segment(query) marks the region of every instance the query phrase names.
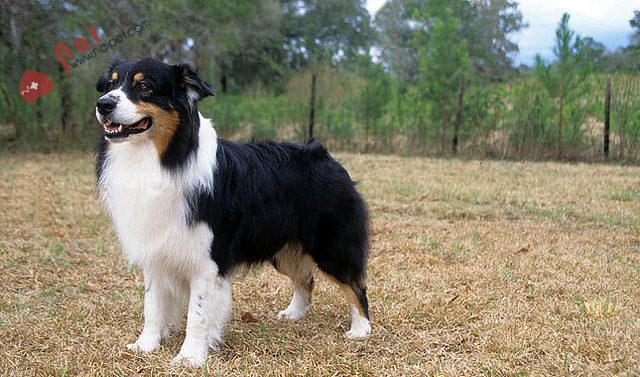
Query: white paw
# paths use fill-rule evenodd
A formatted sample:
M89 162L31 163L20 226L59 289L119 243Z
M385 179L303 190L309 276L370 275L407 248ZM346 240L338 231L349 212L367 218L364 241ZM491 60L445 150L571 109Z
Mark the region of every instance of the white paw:
M170 363L171 366L202 367L206 360L207 355L195 354L189 355L183 354L181 351Z
M306 311L307 310L297 310L292 308L288 308L284 310L283 310L278 313L276 318L279 320L283 320L298 321L305 317Z
M364 338L370 335L371 331L371 327L369 323L365 323L361 323L357 325L359 326L352 326L351 328L345 335L347 339L357 339Z
M126 347L130 350L136 352L140 352L149 353L154 351L158 349L160 345L160 339L146 338L141 337L134 343L128 344Z

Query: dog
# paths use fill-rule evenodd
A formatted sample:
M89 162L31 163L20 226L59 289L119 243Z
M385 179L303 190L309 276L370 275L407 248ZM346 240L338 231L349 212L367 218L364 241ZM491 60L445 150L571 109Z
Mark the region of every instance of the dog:
M316 267L339 285L347 298L351 313L351 326L345 337L352 339L369 336L371 329L365 280L369 241L369 223L367 207L346 170L317 141L304 144L265 142L235 143L218 138L212 123L198 111L196 102L215 93L188 64L171 65L149 58L136 61L116 60L98 80L96 87L100 94L94 111L104 133L97 146L96 165L98 196L114 224L125 256L129 263L140 268L144 278L144 327L137 340L127 346L130 350L148 352L156 350L172 329L178 327L187 308L186 338L172 364L204 365L210 347L215 349L221 342L225 324L230 316L232 301L230 277L237 268L268 262L292 280L294 287L290 305L276 315L278 319L297 321L304 317L310 305Z

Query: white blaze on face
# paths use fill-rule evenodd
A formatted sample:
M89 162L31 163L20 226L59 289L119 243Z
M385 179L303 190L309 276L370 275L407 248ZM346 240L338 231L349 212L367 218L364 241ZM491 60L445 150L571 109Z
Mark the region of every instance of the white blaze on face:
M112 113L109 115L109 119L113 122L125 125L130 125L139 121L145 117L145 115L138 112L138 108L127 96L122 89L122 86L103 95L101 98L105 98L109 97L113 99L117 102L116 106ZM103 115L98 112L96 107L96 117L101 123L105 120Z

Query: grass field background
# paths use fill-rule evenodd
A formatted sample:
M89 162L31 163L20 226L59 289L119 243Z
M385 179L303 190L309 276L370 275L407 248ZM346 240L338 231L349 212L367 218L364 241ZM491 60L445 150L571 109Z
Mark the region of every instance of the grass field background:
M640 375L640 168L605 165L448 160L338 154L370 205L372 217L372 245L368 280L373 329L372 337L362 341L345 341L350 318L345 299L328 279L320 275L309 315L299 323L278 322L274 315L287 305L292 289L287 278L267 266L234 277L234 308L220 352L211 353L205 370L172 369L167 365L179 349L185 331L177 332L157 353L142 355L129 353L124 346L135 339L142 327L143 284L140 272L126 265L112 227L97 202L91 154L0 154L0 375L30 376L203 374L208 375L391 375L521 375Z

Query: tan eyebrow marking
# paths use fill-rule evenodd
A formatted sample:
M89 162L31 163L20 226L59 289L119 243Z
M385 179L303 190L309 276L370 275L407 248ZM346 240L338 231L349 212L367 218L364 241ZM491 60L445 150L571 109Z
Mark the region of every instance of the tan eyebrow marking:
M118 77L118 73L117 72L113 72L111 76L111 78L113 81L117 81Z
M136 73L133 77L133 82L136 83L144 79L144 77L143 73Z

